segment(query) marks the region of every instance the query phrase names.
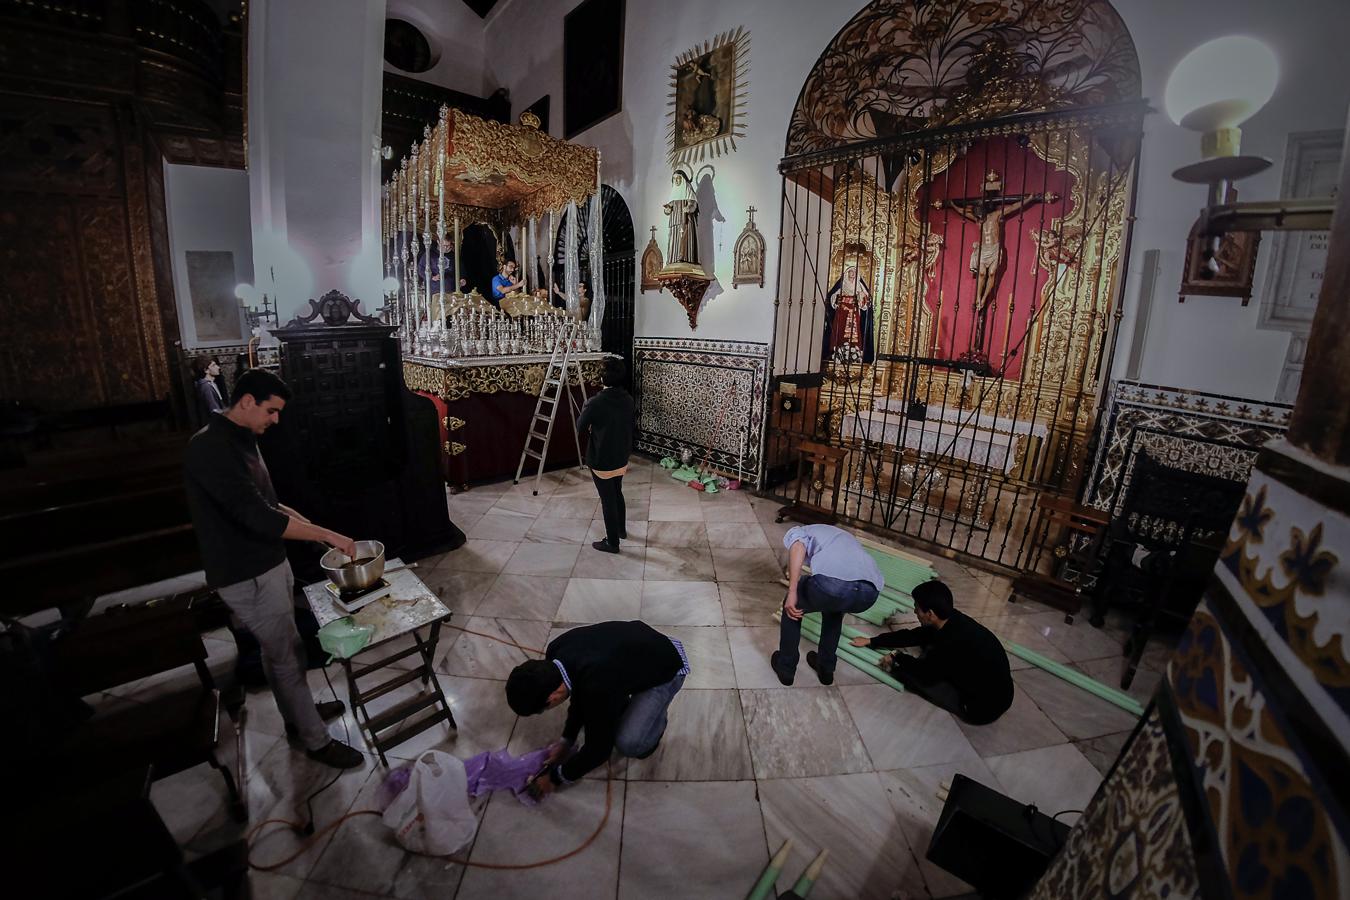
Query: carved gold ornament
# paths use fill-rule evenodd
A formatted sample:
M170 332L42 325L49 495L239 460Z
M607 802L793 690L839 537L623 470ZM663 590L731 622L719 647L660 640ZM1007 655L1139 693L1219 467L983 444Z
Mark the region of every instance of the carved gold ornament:
M545 363L522 363L442 368L404 360L403 366L404 380L409 389L435 395L446 401L461 400L473 393L492 394L502 392L511 392L537 395L543 383ZM581 361L582 371L587 387L600 385L603 366L600 360ZM570 384L577 385L574 375Z

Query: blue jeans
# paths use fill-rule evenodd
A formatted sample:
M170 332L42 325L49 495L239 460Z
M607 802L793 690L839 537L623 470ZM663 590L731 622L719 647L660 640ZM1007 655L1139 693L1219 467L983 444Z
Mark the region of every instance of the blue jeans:
M668 707L683 684L686 676L678 674L668 682L649 689L633 696L621 717L615 738L615 748L623 757L640 758L647 756L655 749L666 729Z
M848 581L814 573L798 581L797 605L804 613L821 612L821 637L818 650L817 671L826 674L833 673L836 664L837 648L845 613L859 613L868 609L875 603L879 592L875 585L866 580ZM795 673L799 658L800 620L793 619L784 612L781 619L778 668L788 675Z

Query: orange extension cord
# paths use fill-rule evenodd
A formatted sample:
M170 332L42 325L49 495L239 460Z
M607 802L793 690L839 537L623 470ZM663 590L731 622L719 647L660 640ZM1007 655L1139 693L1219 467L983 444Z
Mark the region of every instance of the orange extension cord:
M246 840L249 849L248 858L249 866L260 871L275 871L295 860L305 853L330 832L334 831L349 819L367 815L382 815L381 811L372 809L350 811L315 833L287 858L263 866L253 860L252 855L256 842L268 835L259 836L259 831L269 824L284 825L289 830L298 831L306 826L302 823L276 818L261 821L249 831ZM543 867L561 862L579 854L589 847L604 830L612 809L612 770L607 771L605 807L602 819L593 832L579 845L569 852L540 861L528 863L485 863L458 859L449 855L438 857L466 867L500 870L523 870ZM530 653L543 655L543 651L521 645L507 639L457 626L448 624L444 626L470 634L504 643ZM283 829L275 829L267 834L273 834Z

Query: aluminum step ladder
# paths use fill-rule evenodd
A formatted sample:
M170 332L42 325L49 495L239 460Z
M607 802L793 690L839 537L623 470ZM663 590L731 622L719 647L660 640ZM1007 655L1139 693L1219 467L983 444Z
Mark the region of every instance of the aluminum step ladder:
M563 330L555 342L545 373L513 483L519 484L528 459L537 459L533 495L537 495L553 430L563 394L566 395L570 418L572 423L579 467L584 467L576 422L587 399L585 384L577 349L584 323L573 319ZM570 382L573 376L581 392L581 407L577 403Z

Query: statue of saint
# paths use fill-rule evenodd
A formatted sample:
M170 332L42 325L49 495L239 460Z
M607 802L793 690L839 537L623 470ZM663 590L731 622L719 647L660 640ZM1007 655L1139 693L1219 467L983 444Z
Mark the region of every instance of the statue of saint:
M872 297L865 281L859 278L856 262L848 261L842 275L827 294L822 360L826 362L869 363L874 361L873 330L874 315Z
M672 175L672 188L670 198L663 208L669 219L668 251L665 262L667 268L681 263L687 266L700 266L697 234L698 204L691 175L685 167L676 167Z
M949 209L979 226L979 240L973 243L969 267L976 280L975 303L975 324L970 353L983 356L988 305L998 281L998 271L1003 261L1003 222L1036 202L1054 203L1060 198L1051 192L1009 196L1002 194L1002 180L998 173L991 170L985 178L983 196L976 198L932 201L934 209Z

